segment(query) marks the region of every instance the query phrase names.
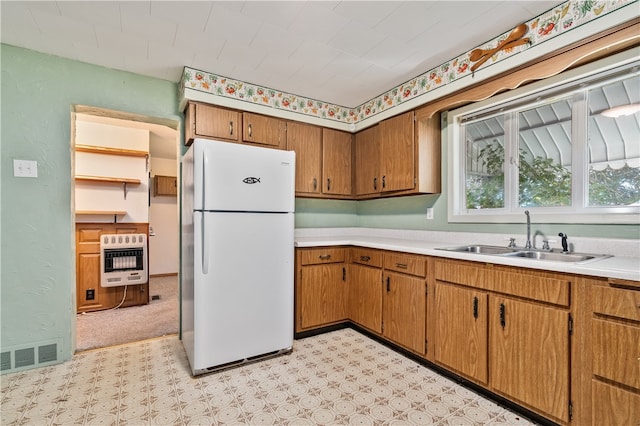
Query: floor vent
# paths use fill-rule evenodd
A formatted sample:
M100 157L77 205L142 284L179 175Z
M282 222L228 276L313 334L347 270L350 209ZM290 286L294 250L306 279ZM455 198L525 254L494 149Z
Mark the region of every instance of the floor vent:
M34 346L9 348L0 354L0 371L2 374L55 364L61 361L62 339L39 343Z

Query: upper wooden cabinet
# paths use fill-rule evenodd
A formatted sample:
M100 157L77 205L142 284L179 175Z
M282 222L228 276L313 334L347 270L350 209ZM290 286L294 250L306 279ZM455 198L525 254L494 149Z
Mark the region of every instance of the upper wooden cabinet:
M353 136L349 133L325 128L322 130L323 152L323 160L322 164L323 178L323 186L322 190L324 194L348 196L352 195L352 152Z
M355 195L359 198L369 198L383 196L408 195L423 193L440 193L440 138L439 117L422 117L418 120L414 120L414 112L411 111L383 121L377 125L356 134L355 141Z
M286 122L280 119L251 113L243 112L242 115L243 124L242 141L248 143L260 145L272 148L285 149L286 145Z
M287 149L296 151L296 195L304 197L349 198L352 193L352 134L296 122L287 122Z
M359 196L379 193L378 182L378 177L380 165L380 141L378 135L378 126L376 125L361 131L355 135L355 195Z
M296 168L295 189L296 195L317 195L321 194L321 182L322 178L321 173L322 151L322 129L316 126L294 122L287 123L287 149L295 151L296 155Z
M388 192L413 189L415 185L414 179L415 175L414 123L414 113L411 111L401 115L385 120L379 123L378 135L380 139L380 172L381 188L382 192Z
M166 195L171 196L177 196L177 178L174 176L168 176L154 175L154 196L162 196Z
M240 113L236 111L205 104L194 102L189 102L185 111L185 145L190 145L194 138L200 137L218 139L236 142L240 140L241 126L240 117Z
M247 112L243 112L191 101L185 111L185 144L189 146L196 137L243 143L271 148L292 150L296 152L296 173L295 194L300 197L346 199L358 199L440 192L440 128L439 115L428 116L424 113L415 120L414 110L383 121L354 135L348 132Z

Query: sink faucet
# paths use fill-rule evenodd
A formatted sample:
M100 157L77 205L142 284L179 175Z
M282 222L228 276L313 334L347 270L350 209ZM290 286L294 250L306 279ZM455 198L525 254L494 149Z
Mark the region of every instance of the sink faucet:
M527 224L527 237L525 245L526 250L527 249L531 249L532 247L530 235L531 235L531 231L530 212L526 209L524 212L526 216Z

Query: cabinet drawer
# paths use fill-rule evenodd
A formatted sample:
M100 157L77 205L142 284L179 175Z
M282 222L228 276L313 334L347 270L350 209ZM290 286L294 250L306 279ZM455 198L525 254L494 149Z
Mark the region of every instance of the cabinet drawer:
M476 263L468 263L463 261L441 260L435 260L435 276L436 280L457 284L480 288L484 287L483 284L486 280L486 271L482 266Z
M595 285L592 289L592 293L593 309L594 313L602 314L631 320L640 321L640 290L625 289L606 286L601 286Z
M594 380L592 383L592 425L640 425L640 395Z
M378 251L369 249L355 248L351 248L351 262L359 264L367 265L380 268L382 267L382 253Z
M426 259L421 256L417 256L395 253L384 253L384 267L386 270L390 270L408 274L421 277L426 277Z
M323 264L344 262L345 258L345 248L318 248L316 249L311 249L302 251L301 256L301 264L304 265Z
M640 390L640 363L638 359L640 352L640 327L625 325L599 319L592 319L593 343L593 374L608 379L633 387Z

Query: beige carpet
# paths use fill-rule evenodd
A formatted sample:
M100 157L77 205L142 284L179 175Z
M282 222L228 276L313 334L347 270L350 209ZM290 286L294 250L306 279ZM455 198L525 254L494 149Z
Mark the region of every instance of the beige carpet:
M122 308L81 314L77 314L77 343L76 352L92 349L129 343L166 335L178 333L179 327L179 302L178 295L179 285L177 276L169 276L167 277L151 277L149 285L150 300L154 295L160 296L160 300L151 300L148 305Z

